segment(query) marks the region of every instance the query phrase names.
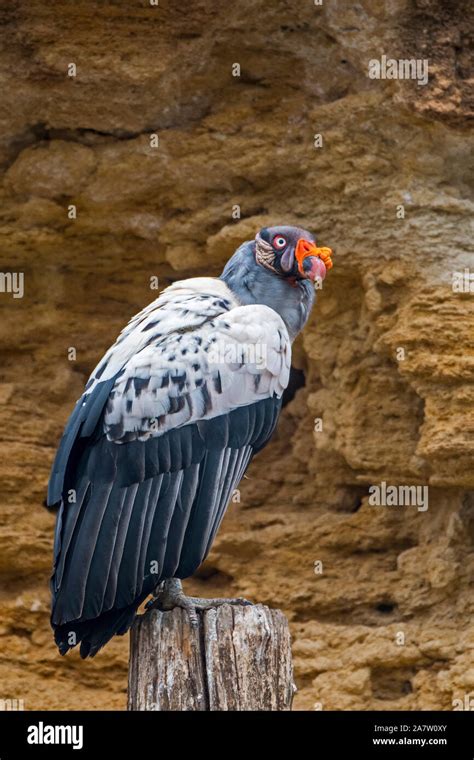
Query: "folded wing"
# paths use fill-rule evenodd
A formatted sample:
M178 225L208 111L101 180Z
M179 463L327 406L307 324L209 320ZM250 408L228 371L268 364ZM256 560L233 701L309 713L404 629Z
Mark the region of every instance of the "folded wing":
M253 454L266 444L274 429L280 409L282 392L288 383L291 347L285 325L275 311L264 306L238 306L220 281L207 281L209 293L171 286L158 308L145 310L133 320L116 345L120 361L111 349L92 376L85 397L79 401L65 434L52 475L52 499L60 493L61 504L56 529L52 620L61 652L82 640L81 655L93 655L113 634L127 631L137 608L163 578L190 576L207 555L228 503Z

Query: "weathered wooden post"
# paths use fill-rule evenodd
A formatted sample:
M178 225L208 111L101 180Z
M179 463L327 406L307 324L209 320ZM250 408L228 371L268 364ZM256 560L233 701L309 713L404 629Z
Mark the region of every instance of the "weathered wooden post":
M131 633L128 696L128 710L193 711L225 710L290 711L294 692L290 634L286 618L281 612L262 605L241 607L225 605L208 610L199 616L199 627L191 627L187 612L178 607L167 613L152 609L137 619Z

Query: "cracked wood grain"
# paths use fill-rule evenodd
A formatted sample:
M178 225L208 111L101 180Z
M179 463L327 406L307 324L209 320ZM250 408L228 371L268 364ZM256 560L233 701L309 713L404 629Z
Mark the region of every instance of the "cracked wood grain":
M290 635L287 620L281 612L262 605L243 607L224 605L209 610L200 615L198 629L191 626L186 612L179 608L166 612L152 610L138 618L131 635L129 673L128 710L188 711L289 711L291 707L294 691Z

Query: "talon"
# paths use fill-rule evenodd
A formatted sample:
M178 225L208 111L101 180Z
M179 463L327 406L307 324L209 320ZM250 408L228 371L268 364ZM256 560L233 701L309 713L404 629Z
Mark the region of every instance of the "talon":
M242 597L227 599L223 598L203 599L192 597L187 597L183 592L181 582L177 579L167 579L155 594L155 596L146 604L145 609L156 608L163 611L169 611L176 607L180 607L188 612L190 625L194 628L199 627L199 619L198 610L202 611L227 604L245 606L251 606L252 602Z

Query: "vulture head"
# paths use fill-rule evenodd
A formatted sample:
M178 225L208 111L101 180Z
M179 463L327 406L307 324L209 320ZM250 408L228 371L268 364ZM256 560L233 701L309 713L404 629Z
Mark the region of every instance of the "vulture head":
M323 280L328 270L332 267L331 254L331 249L317 247L315 239L311 233L301 228L289 226L275 226L262 228L257 234L255 240L255 256L258 264L283 277L301 279L308 279L312 281Z
M332 265L330 248L318 247L314 237L309 231L293 226L281 225L262 228L256 235L254 240L245 242L238 248L225 267L221 277L234 293L242 304L264 304L278 312L284 321L292 341L304 326L308 318L315 299L315 289L320 289L324 278Z

